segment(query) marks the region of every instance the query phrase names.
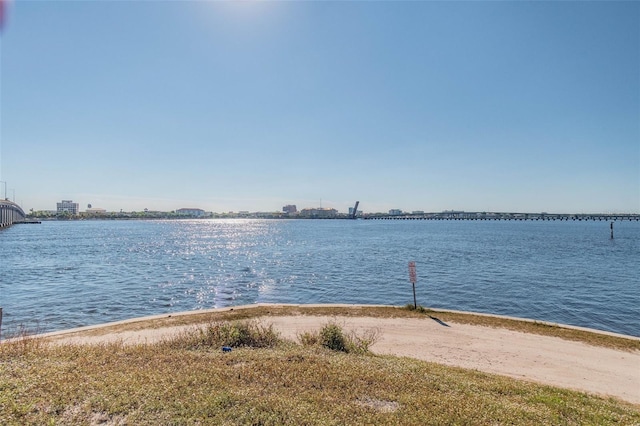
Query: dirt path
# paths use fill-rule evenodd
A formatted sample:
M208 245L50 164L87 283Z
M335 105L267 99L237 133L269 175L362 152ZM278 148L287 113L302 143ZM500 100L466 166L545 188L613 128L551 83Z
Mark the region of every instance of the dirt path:
M447 323L429 318L419 319L394 318L293 316L267 317L264 322L271 323L286 338L295 339L299 333L318 329L331 320L348 330L363 331L375 329L378 334L378 341L371 347L374 353L404 356L432 362L478 370L596 394L616 397L635 404L640 404L640 351L628 352L594 346L558 338L465 324ZM59 342L95 343L121 340L126 343L151 343L193 326L180 326L96 335L94 327L92 332L64 332L51 334L49 338Z
M640 352L628 352L588 345L583 343L564 340L558 338L471 325L451 323L447 324L430 319L337 318L337 322L347 329L364 330L375 328L379 330L379 339L372 349L375 353L409 357L438 363L483 371L597 394L613 396L640 405ZM315 329L332 318L305 317L281 318L269 320L286 337L294 337L298 332Z

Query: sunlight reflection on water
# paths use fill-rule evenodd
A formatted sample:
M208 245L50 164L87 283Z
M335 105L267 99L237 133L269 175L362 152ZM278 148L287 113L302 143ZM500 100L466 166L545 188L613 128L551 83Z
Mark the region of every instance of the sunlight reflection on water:
M418 268L418 302L426 306L496 313L592 327L640 336L640 282L637 272L640 223L618 223L616 241L609 240L608 223L507 222L354 221L342 220L199 220L195 221L117 221L45 222L37 226L16 226L0 232L0 249L4 257L0 286L0 304L4 309L4 328L37 322L42 332L147 315L260 302L299 303L364 303L405 305L413 300L407 273L407 260L415 260Z

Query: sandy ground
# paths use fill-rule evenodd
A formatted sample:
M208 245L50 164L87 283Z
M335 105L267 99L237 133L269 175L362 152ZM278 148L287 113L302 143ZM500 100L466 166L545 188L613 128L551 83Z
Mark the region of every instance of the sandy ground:
M375 330L379 336L372 348L373 353L403 356L454 366L467 368L607 396L612 396L636 404L640 404L640 351L629 352L592 346L558 338L479 326L443 322L428 318L421 319L393 318L292 316L263 319L282 333L283 337L294 339L300 332L317 330L329 321L337 322L345 329L360 332ZM100 335L93 333L73 331L54 333L48 337L60 342L95 343L120 340L126 343L151 343L189 327L175 327L129 331Z

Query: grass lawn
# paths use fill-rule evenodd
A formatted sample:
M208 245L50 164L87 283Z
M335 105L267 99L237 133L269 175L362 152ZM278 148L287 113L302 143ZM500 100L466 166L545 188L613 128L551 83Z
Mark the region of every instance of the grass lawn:
M246 319L253 315L270 315L276 312L271 307L262 312L235 311L208 317L202 327L154 344L53 345L40 338L24 338L0 344L0 425L76 424L81 425L193 425L197 424L314 425L379 424L418 425L467 424L558 424L629 425L640 424L640 407L619 401L483 373L405 358L372 355L366 351L369 341L352 346L354 336L346 336L346 351L329 349L325 343L339 337L340 330L331 329L331 336L307 334L297 342L283 341L268 327L261 327ZM434 315L428 312L413 312L396 309L398 315ZM166 317L171 322L188 321L188 317ZM222 352L221 345L235 346L231 352ZM450 322L454 319L438 313L439 318ZM127 327L142 326L134 322ZM168 325L161 320L156 326ZM316 314L328 315L320 309ZM383 310L381 316L392 312Z

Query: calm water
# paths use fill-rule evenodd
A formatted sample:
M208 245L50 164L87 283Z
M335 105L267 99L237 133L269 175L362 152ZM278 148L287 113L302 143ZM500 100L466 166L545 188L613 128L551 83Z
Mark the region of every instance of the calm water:
M615 240L609 240L609 222L376 221L320 220L200 220L196 221L122 221L44 222L40 225L19 225L0 231L0 306L4 307L3 332L10 332L21 325L44 332L148 315L261 302L303 303L351 303L404 305L413 301L406 262L416 260L418 277L417 291L418 303L424 306L501 314L583 326L640 336L639 222L615 222Z

